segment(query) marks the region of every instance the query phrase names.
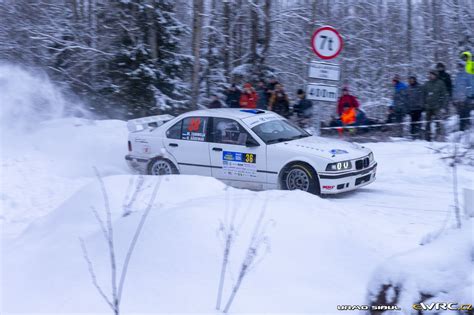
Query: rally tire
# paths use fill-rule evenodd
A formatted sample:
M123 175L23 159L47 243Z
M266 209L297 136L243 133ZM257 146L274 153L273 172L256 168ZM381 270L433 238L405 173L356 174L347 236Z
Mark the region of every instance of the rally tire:
M281 185L282 189L287 190L302 190L316 195L320 195L320 188L319 179L315 170L309 164L301 162L296 162L286 166L282 172L281 181Z
M150 175L160 176L161 175L167 175L178 174L179 172L176 166L170 160L158 157L159 158L152 159L149 163L147 169L147 174Z

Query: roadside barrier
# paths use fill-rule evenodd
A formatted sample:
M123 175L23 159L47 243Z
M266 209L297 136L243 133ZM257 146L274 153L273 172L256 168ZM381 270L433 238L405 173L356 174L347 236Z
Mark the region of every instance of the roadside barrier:
M406 125L417 124L424 124L430 122L426 120L423 121L413 122L388 123L375 124L367 125L348 125L344 126L328 127L322 127L319 129L323 130L327 130L348 129L369 128L377 127L392 126ZM431 122L445 122L448 120L446 119L440 119L436 120L431 120ZM463 120L469 120L472 118L460 118L456 121Z

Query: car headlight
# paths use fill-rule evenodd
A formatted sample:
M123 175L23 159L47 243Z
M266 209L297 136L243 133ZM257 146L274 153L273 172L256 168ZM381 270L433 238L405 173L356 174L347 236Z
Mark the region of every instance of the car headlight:
M372 152L368 155L369 161L369 163L372 163L374 160L374 156Z
M352 164L351 161L344 161L340 162L327 164L326 171L339 171L348 170L352 168Z

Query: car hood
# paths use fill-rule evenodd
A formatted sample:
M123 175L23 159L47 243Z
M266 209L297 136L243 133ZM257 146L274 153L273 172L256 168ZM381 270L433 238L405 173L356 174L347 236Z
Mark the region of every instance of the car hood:
M355 159L369 154L371 150L361 145L344 141L314 136L311 136L295 140L277 143L270 145L285 150L289 150L303 154L314 155L328 159L334 162Z

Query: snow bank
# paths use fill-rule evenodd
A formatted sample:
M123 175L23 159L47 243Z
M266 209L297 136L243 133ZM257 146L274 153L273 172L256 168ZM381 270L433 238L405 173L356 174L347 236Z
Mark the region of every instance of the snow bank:
M156 202L148 218L131 263L124 294L123 312L197 312L210 313L214 312L223 248L219 233L220 223L234 208L237 214L235 220L239 235L230 256L231 266L225 289L224 299L228 298L231 286L235 281L256 220L266 203L265 221L270 244L269 251L246 278L232 308L236 312L293 312L334 313L336 304L362 302L365 294L364 286L347 285L353 283L363 283L372 266L364 261L378 261L377 254L365 240L372 232L364 232L364 225L355 225L329 201L301 192L270 191L261 193L234 189L225 190L225 186L215 179L190 176L172 176L163 178ZM106 312L107 308L92 285L77 237L84 238L97 271L98 279L107 291L110 283L105 244L102 233L92 213L91 206L103 215L103 203L98 184L94 181L83 188L52 213L31 225L22 236L4 248L3 278L5 312L42 312L55 313ZM119 263L123 261L124 254L154 184L159 178L147 176L130 215L122 217L124 198L130 201L131 194L127 192L131 180L137 185L137 176L112 176L105 179L113 211L113 223ZM354 236L364 234L364 242Z
M390 285L396 293L386 299L393 303L405 310L413 310L411 305L423 301L428 304L432 302L452 302L462 304L472 303L474 296L474 280L473 276L474 264L474 232L471 220L467 221L462 229L452 229L447 231L434 241L419 248L390 258L376 270L369 286L369 301L374 302L384 294L383 286Z

